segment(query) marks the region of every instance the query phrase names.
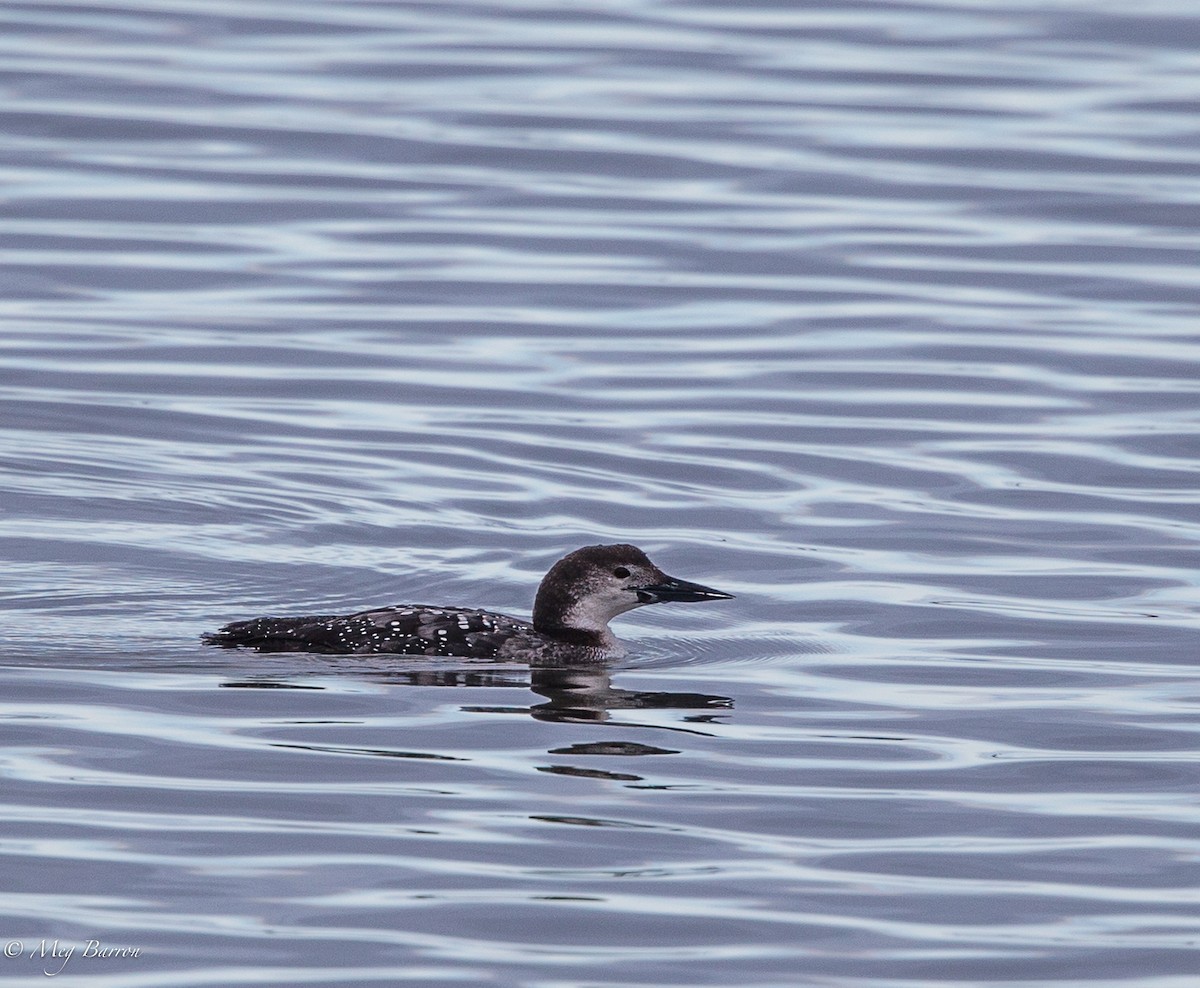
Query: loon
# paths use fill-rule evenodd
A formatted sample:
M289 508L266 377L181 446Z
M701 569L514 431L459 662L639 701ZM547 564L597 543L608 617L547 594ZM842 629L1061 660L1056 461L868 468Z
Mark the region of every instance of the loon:
M224 647L249 647L264 652L294 651L345 654L382 653L480 658L538 663L602 661L621 658L627 651L607 625L613 617L641 606L664 602L732 599L733 595L664 574L638 547L626 544L584 546L557 561L541 581L535 599L531 623L502 614L471 608L400 604L343 615L264 617L234 622L202 637L206 643Z

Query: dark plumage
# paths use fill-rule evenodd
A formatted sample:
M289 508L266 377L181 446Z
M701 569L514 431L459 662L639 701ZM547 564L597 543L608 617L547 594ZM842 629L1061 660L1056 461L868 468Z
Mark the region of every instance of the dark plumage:
M263 617L232 623L203 637L207 643L225 647L250 647L262 651L298 651L332 653L382 653L500 659L516 661L593 660L618 657L625 651L607 625L614 616L634 608L658 602L728 599L733 595L665 575L636 546L621 544L584 547L558 560L542 580L534 603L532 623L496 613L476 609L409 604L393 605L346 615Z

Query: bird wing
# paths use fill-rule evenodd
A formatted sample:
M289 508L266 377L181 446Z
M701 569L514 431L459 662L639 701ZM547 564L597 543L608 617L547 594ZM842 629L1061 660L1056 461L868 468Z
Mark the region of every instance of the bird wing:
M209 643L229 647L247 646L263 651L303 651L333 653L387 653L492 658L505 642L517 634L532 633L532 624L505 615L476 609L409 604L399 604L341 616L264 617L230 624L205 638Z

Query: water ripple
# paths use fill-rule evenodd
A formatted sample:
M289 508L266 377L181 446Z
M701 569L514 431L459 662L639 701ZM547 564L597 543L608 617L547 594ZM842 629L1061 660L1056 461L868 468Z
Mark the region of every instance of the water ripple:
M947 988L1025 982L1045 988L1191 988L1196 929L1197 481L1199 147L1194 119L1200 19L1180 0L1048 2L805 5L451 0L432 5L302 0L42 0L1 6L5 213L0 218L0 545L3 549L0 856L5 860L5 983L44 983L42 943L77 946L63 970L101 986L497 982L549 986L825 985L840 988ZM567 547L633 540L672 571L738 594L720 607L644 609L617 621L635 649L622 666L559 684L517 667L357 657L214 655L198 633L237 616L425 599L528 614L537 579ZM83 958L92 940L143 948L139 958Z

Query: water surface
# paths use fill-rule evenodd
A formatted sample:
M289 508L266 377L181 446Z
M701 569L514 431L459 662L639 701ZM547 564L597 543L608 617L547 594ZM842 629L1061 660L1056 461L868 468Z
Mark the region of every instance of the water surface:
M875 3L320 3L315 0L42 0L1 6L0 415L0 747L3 977L16 987L59 978L95 986L487 984L552 988L729 985L745 988L1192 987L1200 938L1197 598L1200 450L1200 145L1195 128L1200 16L1183 0ZM632 655L615 669L555 675L487 664L207 650L197 635L235 617L417 600L527 613L539 576L564 551L601 540L639 543L669 572L738 594L728 603L643 609L617 620Z

